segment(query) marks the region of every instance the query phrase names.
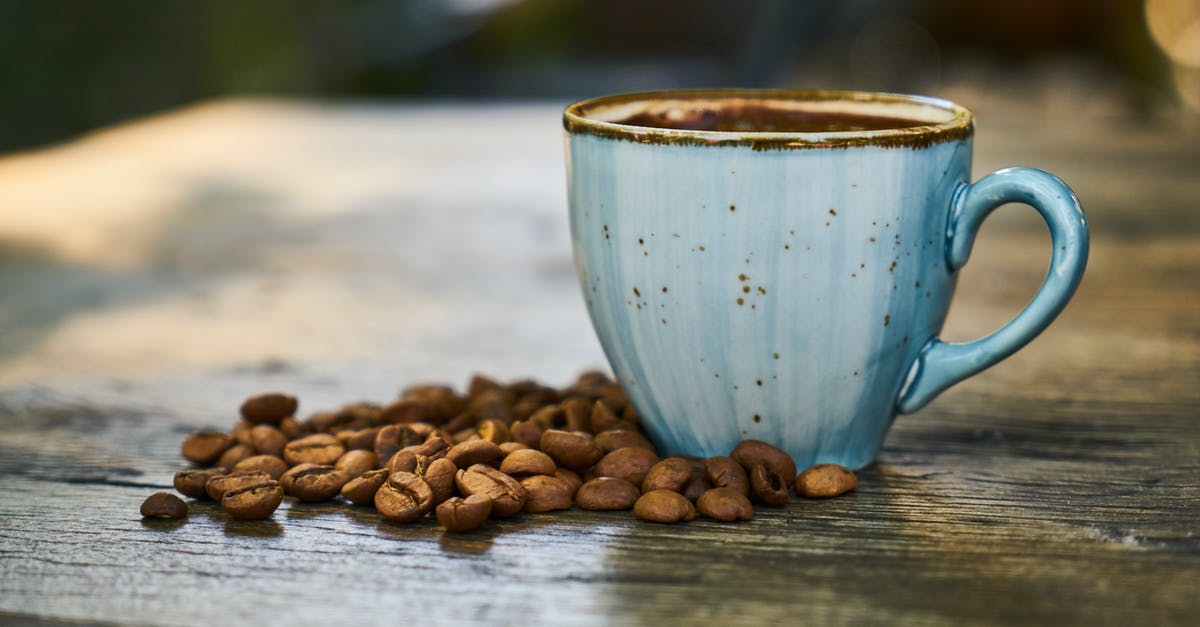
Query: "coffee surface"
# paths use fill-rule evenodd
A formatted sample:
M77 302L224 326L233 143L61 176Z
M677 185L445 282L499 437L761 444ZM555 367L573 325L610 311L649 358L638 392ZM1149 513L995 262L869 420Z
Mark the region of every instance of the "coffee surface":
M674 108L655 112L643 111L611 122L618 124L678 130L733 132L773 132L778 133L801 132L846 132L897 129L929 125L927 121L897 117L875 116L847 112L800 110L758 105L729 105L720 107L708 107Z

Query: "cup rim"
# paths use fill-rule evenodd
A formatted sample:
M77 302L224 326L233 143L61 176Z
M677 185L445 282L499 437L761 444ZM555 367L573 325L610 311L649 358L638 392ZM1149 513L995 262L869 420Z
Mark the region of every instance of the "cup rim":
M941 143L969 138L973 133L973 116L966 108L947 100L925 96L891 93L838 90L713 88L709 89L673 89L624 93L598 97L576 102L566 107L563 114L563 127L569 135L588 135L645 144L706 146L744 146L759 150L824 149L869 146L889 148L922 148ZM825 132L761 132L686 130L624 124L590 117L589 111L626 104L671 100L724 101L754 100L790 103L842 102L854 106L869 106L922 108L945 113L946 119L916 126L874 130Z

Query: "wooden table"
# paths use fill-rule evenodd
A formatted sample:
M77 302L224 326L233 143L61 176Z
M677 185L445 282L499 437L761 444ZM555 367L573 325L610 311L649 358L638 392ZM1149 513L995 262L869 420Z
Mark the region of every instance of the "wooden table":
M1010 164L1038 165L1075 185L1093 221L1094 247L1087 278L1065 315L1028 349L896 423L877 464L861 473L861 490L848 497L759 510L751 523L654 526L621 514L524 515L466 535L443 534L433 523L397 526L348 505L285 505L268 522L233 523L211 504L196 503L186 524L143 523L136 510L147 493L170 486L182 435L201 426L231 426L240 398L269 388L295 391L308 411L361 399L385 400L416 379L463 383L472 371L565 383L583 368L604 365L575 286L567 235L557 106L342 106L234 101L210 104L98 133L76 142L0 162L0 622L224 623L775 624L1196 624L1200 607L1200 136L1187 130L1090 119L1045 124L981 117L975 174ZM1048 259L1044 229L1030 211L1005 210L988 222L961 282L946 336L968 339L1001 325L1034 292Z

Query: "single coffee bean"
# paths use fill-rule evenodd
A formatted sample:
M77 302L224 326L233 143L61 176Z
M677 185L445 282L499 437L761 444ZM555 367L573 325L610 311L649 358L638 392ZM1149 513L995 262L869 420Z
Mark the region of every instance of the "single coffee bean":
M223 468L232 469L238 462L253 456L257 453L253 447L241 444L235 444L225 451L218 460L216 465Z
M405 388L400 397L404 400L410 400L422 402L436 414L436 419L429 421L437 424L444 422L461 413L465 407L465 401L455 393L453 389L447 386L433 385L415 385Z
M455 487L455 479L458 469L455 463L446 458L442 458L433 461L423 468L421 475L430 487L433 495L433 503L435 507L454 495Z
M237 520L261 520L269 517L276 510L283 500L284 492L278 481L270 481L265 483L247 486L226 492L221 502L222 509L231 517Z
M459 468L466 468L475 464L485 464L499 460L502 454L498 445L490 440L484 439L478 439L457 444L449 449L445 456Z
M554 429L555 430L565 430L567 427L567 421L565 413L561 405L552 405L540 409L534 412L527 421L542 431Z
M348 451L341 456L334 465L335 469L339 470L348 478L352 479L357 477L367 471L376 468L378 464L376 456L373 451L357 449Z
M329 434L319 433L289 442L284 448L283 457L291 465L306 463L321 465L332 465L346 451L335 437Z
M583 482L582 478L575 472L564 468L556 468L552 475L568 484L573 498Z
M745 495L749 495L749 479L745 469L731 457L721 456L715 456L704 461L704 468L707 477L714 487L733 489Z
M188 516L188 506L183 500L172 494L165 492L158 492L147 497L140 507L140 514L146 518L182 519Z
M595 442L604 452L610 452L624 448L629 448L634 447L654 450L653 446L646 438L636 431L632 430L618 429L598 433L595 437Z
M376 438L381 427L370 427L368 428L352 431L341 431L337 435L338 440L346 450L369 450L373 452Z
M399 451L387 461L386 466L391 472L414 472L418 466L417 452L418 446L411 446Z
M580 374L573 386L577 388L602 388L614 383L607 373L599 370L588 370Z
M489 420L497 420L504 424L511 424L515 419L511 406L515 399L514 395L506 390L495 390L485 392L468 402L467 407L469 412L478 417L480 421Z
M456 444L468 441L480 439L474 428L469 428L452 433L452 439L449 441Z
M793 460L787 453L765 442L758 440L748 439L740 442L731 453L730 457L740 464L749 472L755 464L761 463L766 464L776 474L789 480L796 476L797 469Z
M789 499L788 494L788 486L783 478L766 464L758 463L750 470L750 477L751 495L758 501L768 506L779 507L786 505Z
M270 455L256 455L247 458L239 462L233 466L232 472L262 472L268 475L272 480L278 480L282 474L288 470L287 464L281 458Z
M298 401L294 396L278 393L269 393L248 398L242 404L240 410L242 417L251 423L260 424L277 424L285 417L294 416L298 406Z
M658 457L653 451L642 448L625 448L610 452L597 462L594 469L597 476L604 476L625 479L637 486L641 486L650 469L660 461Z
M502 444L511 440L511 434L509 428L502 422L496 419L487 419L479 422L476 428L479 438L483 440L490 441L498 445Z
M235 473L219 475L210 479L206 484L205 489L207 494L211 499L219 504L225 493L229 491L250 485L254 485L273 480L268 474L263 472L249 472L245 473Z
M694 470L687 460L677 457L672 457L661 460L648 470L642 484L642 491L647 492L659 489L665 489L681 493L692 477Z
M259 425L252 428L249 433L250 439L250 444L258 454L263 454L281 457L284 448L288 441L285 435L276 427L269 425Z
M468 496L474 494L484 494L493 500L492 515L499 518L512 517L522 509L527 494L521 484L511 477L492 467L480 464L476 464L464 470L459 470L456 475L456 484L460 493Z
M540 446L540 439L545 429L531 419L527 420L514 422L510 427L510 433L514 441L521 443L531 448L536 448Z
M390 475L388 479L375 494L375 505L380 514L394 522L413 522L426 514L433 508L433 495L430 487L424 479L412 473L398 472Z
M523 508L525 512L536 513L569 509L572 505L572 489L566 482L553 476L541 475L531 475L520 480L520 484L525 490L527 494Z
M502 455L506 456L518 450L532 450L527 446L519 442L511 441L499 445Z
M634 515L639 519L644 521L669 524L693 520L696 516L696 510L692 503L679 493L668 490L655 490L644 494L637 500L633 507Z
M176 472L173 481L175 489L186 496L199 499L208 498L205 486L210 479L226 474L224 469L216 468L209 469L189 469Z
M241 418L230 432L230 436L234 438L235 443L253 446L251 431L255 425Z
M283 474L280 478L280 482L286 494L307 502L317 502L330 500L340 493L341 489L349 480L345 473L339 471L332 466L311 464L306 463L295 466Z
M341 492L346 499L357 505L373 505L376 492L384 484L391 473L386 469L370 470L351 480L342 487Z
M425 422L413 422L405 425L409 431L415 435L421 442L427 441L437 429L435 425Z
M436 514L439 524L448 531L459 532L471 531L480 527L491 514L492 500L483 494L475 494L465 498L455 497L449 499L437 506Z
M181 454L191 462L202 465L208 465L217 461L224 452L234 444L234 438L227 434L211 430L207 430L194 433L186 438L181 446Z
M751 519L753 514L753 507L746 495L735 489L726 487L710 489L702 494L696 502L696 508L701 515L723 522L742 521L747 521Z
M625 421L615 414L613 411L604 401L598 400L593 405L590 417L589 424L591 432L597 434L610 430L625 429L630 429L633 425Z
M374 451L379 459L390 459L397 451L410 446L419 445L425 441L424 437L404 424L392 424L380 428L376 436Z
M595 443L592 436L588 433L553 430L547 430L542 435L539 448L553 458L558 465L577 471L582 471L596 463L602 457L603 452Z
M293 440L298 439L308 434L299 421L292 417L288 417L281 420L278 426L279 430L283 433L288 440Z
M575 495L575 502L581 508L587 510L626 510L631 509L640 496L640 490L631 483L623 479L604 477L597 477L582 484L578 489Z
M505 387L497 381L481 374L476 373L472 375L467 387L466 400L470 401L480 396L485 392L493 390L500 390Z
M619 383L615 382L604 386L600 390L600 401L614 413L619 414L629 405L629 401L624 389Z
M449 433L454 433L466 429L473 429L479 418L469 413L462 413L455 416L447 422L441 425L440 429ZM445 438L447 442L451 442L451 438Z
M591 432L591 421L592 407L594 402L591 398L579 397L565 399L560 405L564 412L566 423L566 431L574 431Z
M703 493L715 486L712 483L707 477L703 469L693 466L691 477L681 492L689 501L696 502Z
M855 473L846 467L835 464L818 464L807 469L795 479L795 490L800 495L811 498L825 498L834 497L857 489L858 481Z
M514 452L505 457L500 465L500 471L513 477L533 475L553 475L556 469L556 465L550 456L540 451L532 449L523 449Z

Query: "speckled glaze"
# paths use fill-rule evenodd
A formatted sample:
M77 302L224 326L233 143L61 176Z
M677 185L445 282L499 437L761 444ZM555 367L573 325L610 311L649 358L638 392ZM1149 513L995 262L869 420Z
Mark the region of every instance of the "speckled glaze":
M1054 177L1035 170L1006 170L969 186L971 134L914 146L881 146L854 140L838 145L839 138L797 133L800 149L755 147L744 134L695 132L686 142L628 140L607 123L605 133L580 132L577 121L567 134L570 222L577 272L593 323L616 376L625 386L652 438L665 454L724 455L742 438L755 438L782 445L801 467L828 461L859 469L874 458L896 413L916 410L946 387L1006 357L1042 330L1062 309L1081 277L1087 249L1086 223L1070 190ZM1009 200L1032 204L1048 218L1055 244L1051 271L1039 295L1013 323L990 337L962 346L937 341L953 293L957 269L964 263L979 224L991 209ZM919 101L959 115L962 108L929 99Z

